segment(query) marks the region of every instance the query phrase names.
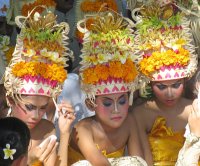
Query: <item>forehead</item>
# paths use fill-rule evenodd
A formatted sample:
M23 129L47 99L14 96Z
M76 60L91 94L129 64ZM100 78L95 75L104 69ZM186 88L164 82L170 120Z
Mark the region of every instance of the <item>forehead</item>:
M110 99L114 100L120 98L120 97L128 95L128 92L122 92L124 93L119 93L113 94L103 95L97 96L97 99L106 99L104 98L109 99Z
M152 84L154 85L158 84L167 85L171 85L177 83L178 83L182 82L180 83L184 82L184 79L174 79L176 80L172 80L160 81L153 81Z
M32 104L37 106L38 104L39 106L42 105L40 106L45 105L49 102L50 97L45 96L33 95L22 95L23 102L28 102L26 103Z

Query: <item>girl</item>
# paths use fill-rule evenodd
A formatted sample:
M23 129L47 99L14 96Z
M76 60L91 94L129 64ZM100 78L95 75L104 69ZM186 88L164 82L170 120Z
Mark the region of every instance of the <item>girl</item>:
M100 15L90 18L93 22L92 30L86 32L83 45L82 54L82 62L81 60L82 67L80 71L81 81L81 86L86 95L86 104L90 110L95 112L94 116L82 120L77 123L72 131L69 152L69 163L72 164L80 160L87 159L92 165L99 166L106 166L110 164L107 158L119 157L124 156L126 145L128 150L128 154L143 157L140 146L135 120L129 116L128 110L129 106L129 100L131 101L133 96L133 92L137 87L137 79L138 73L135 66L134 61L140 60L133 53L134 49L133 36L130 26L131 21L116 14L108 13ZM133 161L137 164L137 159Z
M195 91L196 93L194 94L198 95L198 98L194 100L193 104L193 108L189 115L188 121L189 127L187 124L186 129L186 131L184 136L186 137L186 140L183 147L182 148L179 153L178 159L176 165L177 166L184 166L188 165L195 166L200 165L199 161L200 151L200 145L199 141L200 133L199 127L200 117L199 100L200 95L199 90L200 76L200 72L198 72L195 78L196 79L195 82L196 86Z
M71 53L67 49L66 36L69 28L66 23L56 24L56 16L49 12L45 17L36 12L33 17L31 16L23 17L19 16L15 19L17 24L22 30L18 37L16 46L11 63L6 69L4 87L5 85L8 102L11 108L8 114L8 116L16 117L25 122L30 130L31 137L28 154L28 165L46 165L50 166L61 165L67 165L67 147L69 136L69 132L70 126L74 118L73 110L71 105L63 101L57 108L59 115L58 124L60 131L60 146L58 150L58 155L57 157L56 149L58 145L55 134L54 125L50 122L41 118L47 110L47 108L49 101L56 98L59 94L61 90L61 87L66 77L66 71L64 70L64 66L66 59L65 57Z
M155 96L154 98L135 108L132 114L136 119L138 126L143 149L144 151L145 159L149 165L174 165L177 159L178 153L184 142L184 138L183 136L188 117L192 107L192 101L181 97L184 90L185 78L193 75L197 67L197 56L195 53L195 47L190 43L193 39L189 29L189 23L180 11L172 4L168 4L157 9L157 2L155 1L141 9L141 20L138 20L138 29L136 39L136 44L143 59L139 64L140 70L151 82L152 89Z
M27 164L27 158L28 148L30 140L30 132L28 128L25 123L20 120L16 118L10 117L6 118L0 119L0 164L2 166L26 166Z

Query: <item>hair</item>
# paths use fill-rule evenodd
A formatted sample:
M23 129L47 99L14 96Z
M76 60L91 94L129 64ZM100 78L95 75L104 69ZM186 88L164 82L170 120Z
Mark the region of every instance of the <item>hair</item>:
M13 117L9 117L1 119L0 120L0 166L10 166L13 162L13 161L26 154L27 154L28 150L28 146L30 141L30 132L28 128L25 123L18 119ZM9 159L11 158L5 159L4 158L4 153L3 149L6 148L6 144L8 144L10 145L10 149L16 149L16 151L13 155L13 160Z
M195 76L195 87L194 87L194 93L195 95L198 95L198 91L199 91L198 84L200 84L200 71L199 71L196 73L196 76ZM200 85L199 86L200 86Z

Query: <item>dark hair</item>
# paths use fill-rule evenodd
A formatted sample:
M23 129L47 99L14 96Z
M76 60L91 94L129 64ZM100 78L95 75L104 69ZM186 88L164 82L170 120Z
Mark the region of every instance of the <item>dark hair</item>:
M28 128L25 123L18 119L13 117L9 117L1 119L0 120L0 166L10 166L14 160L18 159L21 156L25 155L28 151L28 147L30 139L30 132ZM13 155L13 160L9 159L11 158L5 159L4 158L4 153L3 149L6 148L6 144L8 144L10 145L10 149L16 149L16 151Z

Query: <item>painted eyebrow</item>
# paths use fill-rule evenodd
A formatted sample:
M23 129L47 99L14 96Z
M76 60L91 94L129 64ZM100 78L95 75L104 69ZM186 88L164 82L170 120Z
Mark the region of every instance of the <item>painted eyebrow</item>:
M124 94L123 94L117 99L119 100L126 95ZM108 97L103 97L105 99L112 100L114 100Z
M36 108L38 107L34 105L30 103L31 104L26 104L24 105L30 106L30 105L35 108ZM49 104L47 103L44 105L40 106L40 108L45 107Z
M176 84L177 83L181 83L181 80L179 80L171 84L167 85L162 83L158 83L158 85L170 86Z

